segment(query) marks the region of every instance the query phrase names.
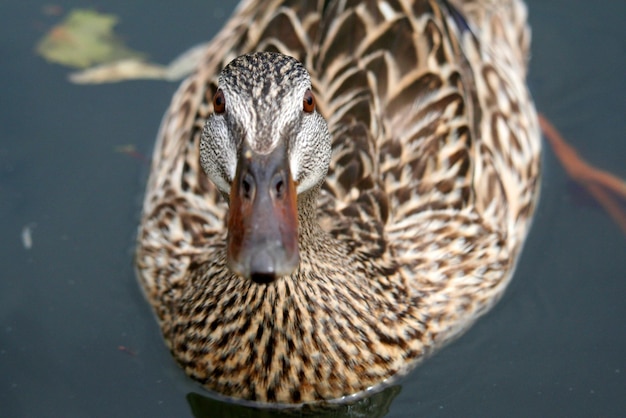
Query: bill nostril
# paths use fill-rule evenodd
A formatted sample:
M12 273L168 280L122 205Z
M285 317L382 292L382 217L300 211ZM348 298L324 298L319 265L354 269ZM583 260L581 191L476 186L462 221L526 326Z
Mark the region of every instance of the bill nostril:
M280 181L276 183L275 188L276 196L279 198L281 198L284 192L284 183L281 179Z
M241 182L241 186L242 196L245 199L250 200L253 198L255 190L254 185L254 180L250 174L245 174L247 175L244 175Z
M276 198L280 199L284 196L285 192L285 184L284 177L282 173L277 173L274 177L272 181L272 187L274 195Z

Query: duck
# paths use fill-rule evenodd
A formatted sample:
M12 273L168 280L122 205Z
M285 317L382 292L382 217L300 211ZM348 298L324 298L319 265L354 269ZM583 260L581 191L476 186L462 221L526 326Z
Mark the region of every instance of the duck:
M529 230L539 195L541 148L537 114L526 83L530 43L527 9L522 0L426 0L316 1L244 0L218 34L206 45L200 63L179 88L163 118L156 141L139 226L135 259L138 281L157 317L166 345L186 374L217 396L254 404L295 405L356 399L388 386L463 332L496 304L510 282Z

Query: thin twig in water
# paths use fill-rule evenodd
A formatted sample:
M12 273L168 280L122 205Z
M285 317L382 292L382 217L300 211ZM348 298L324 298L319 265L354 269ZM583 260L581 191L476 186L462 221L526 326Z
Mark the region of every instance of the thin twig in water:
M623 231L626 235L626 213L620 206L618 201L606 191L608 190L626 200L626 182L619 178L605 171L596 168L590 165L579 156L575 149L571 147L553 125L541 113L539 116L539 123L541 128L557 157L570 177L584 187L604 208Z

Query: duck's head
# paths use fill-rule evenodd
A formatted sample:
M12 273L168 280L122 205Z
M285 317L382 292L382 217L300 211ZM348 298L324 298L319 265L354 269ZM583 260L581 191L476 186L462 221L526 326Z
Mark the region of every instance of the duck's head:
M229 200L227 257L229 268L238 275L263 283L291 274L299 265L298 236L298 197L322 183L327 172L331 154L330 136L326 121L316 110L309 73L296 59L280 54L263 52L245 55L235 59L226 66L219 76L218 89L213 100L214 113L207 119L200 146L201 164L210 179Z

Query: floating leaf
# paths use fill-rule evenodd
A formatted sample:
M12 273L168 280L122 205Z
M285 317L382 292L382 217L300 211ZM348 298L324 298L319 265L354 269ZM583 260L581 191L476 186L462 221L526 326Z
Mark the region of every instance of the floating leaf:
M87 84L110 83L135 79L161 79L171 81L176 81L183 78L192 72L202 61L205 56L208 46L207 42L195 46L183 53L166 66L135 59L125 59L92 67L69 75L70 81L77 84Z
M119 38L113 33L113 29L118 19L113 15L103 14L90 10L77 9L72 11L62 23L52 28L49 32L37 45L37 52L49 61L76 68L85 68L97 64L131 58L141 58L143 54L127 48Z

